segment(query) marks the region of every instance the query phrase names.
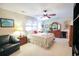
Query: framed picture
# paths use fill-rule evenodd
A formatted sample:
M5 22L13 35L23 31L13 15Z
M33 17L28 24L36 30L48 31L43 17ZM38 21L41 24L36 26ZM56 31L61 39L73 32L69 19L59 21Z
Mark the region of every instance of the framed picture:
M13 19L1 18L0 19L0 26L3 27L14 27L14 20Z

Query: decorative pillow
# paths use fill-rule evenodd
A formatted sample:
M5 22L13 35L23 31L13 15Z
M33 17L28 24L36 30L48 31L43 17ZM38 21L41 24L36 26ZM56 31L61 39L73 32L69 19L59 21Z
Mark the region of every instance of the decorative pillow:
M15 43L19 41L20 40L15 37L11 35L10 34L9 42L11 43Z
M33 31L34 34L38 33L36 32L38 31Z

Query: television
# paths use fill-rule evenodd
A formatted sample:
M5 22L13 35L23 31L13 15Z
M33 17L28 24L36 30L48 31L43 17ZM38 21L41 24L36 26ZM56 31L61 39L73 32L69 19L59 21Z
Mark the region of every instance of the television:
M0 27L14 27L14 20L13 19L1 18L0 19Z

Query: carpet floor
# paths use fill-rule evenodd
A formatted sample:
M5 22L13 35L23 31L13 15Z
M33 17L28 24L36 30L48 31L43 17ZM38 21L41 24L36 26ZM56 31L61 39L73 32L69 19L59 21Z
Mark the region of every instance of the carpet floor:
M72 56L72 48L68 46L68 40L63 38L56 38L54 43L51 47L50 49L46 49L34 44L30 43L25 44L20 47L20 50L19 50L14 53L10 55L13 56Z

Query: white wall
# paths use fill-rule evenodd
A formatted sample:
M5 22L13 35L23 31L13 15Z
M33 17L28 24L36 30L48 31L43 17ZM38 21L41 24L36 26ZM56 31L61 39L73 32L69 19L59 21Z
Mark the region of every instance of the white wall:
M56 17L57 18L52 18L44 21L45 24L51 25L53 22L57 22L61 24L61 30L65 30L65 23L63 22L68 21L66 22L71 23L72 20L73 22L73 18L71 17L62 18Z
M17 26L21 26L22 28L22 24L25 19L26 21L26 16L24 15L13 12L6 10L0 8L0 18L3 18L14 19L14 25ZM14 27L12 28L1 28L0 26L0 35L3 35L10 34L14 32Z
M4 18L14 19L15 24L16 28L18 26L23 27L24 25L22 24L26 23L24 22L31 19L32 21L33 18L29 16L27 16L13 12L6 10L0 8L0 19L1 17ZM62 28L63 30L64 26L64 21L67 20L72 20L72 17L67 17L69 18L53 18L49 21L45 22L50 24L52 20L52 22L55 22L56 21L62 24L63 25ZM14 32L14 28L1 28L0 26L0 35L10 34Z

